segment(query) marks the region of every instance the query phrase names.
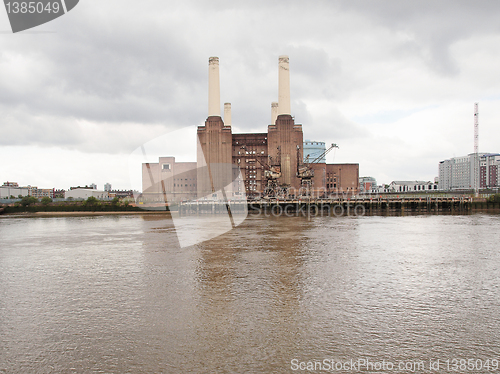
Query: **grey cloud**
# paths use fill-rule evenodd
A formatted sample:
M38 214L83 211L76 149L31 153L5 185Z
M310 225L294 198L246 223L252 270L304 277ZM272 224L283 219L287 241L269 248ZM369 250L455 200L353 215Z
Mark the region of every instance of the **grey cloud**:
M7 116L16 117L16 127L4 119L0 124L2 144L27 144L66 145L92 151L102 148L99 138L93 147L85 134L86 130L74 125L75 120L94 122L103 136L112 136L108 152L122 152L147 135L138 136L124 124L135 124L144 135L148 125L154 134L160 127L197 125L205 121L207 100L207 61L210 55L221 57L221 101L233 102L233 122L243 129L261 128L264 132L270 117L270 103L277 100L277 59L280 54L289 54L291 59L292 110L298 123L303 123L306 137L345 139L369 136L363 128L345 117L334 107L329 110L330 117L322 118L305 104L313 100L331 101L333 105L354 95L376 78L377 70L360 77L349 65L354 61L344 53L361 38L377 28L387 28L391 33L404 32L411 36L412 40L402 41L384 56L382 61L401 61L404 65L413 58L420 59L438 74L451 76L459 71L449 52L451 44L474 34L498 31L496 17L499 7L494 1L474 3L462 1L418 2L386 1L323 1L305 5L300 1L258 2L199 1L172 3L157 1L138 2L121 0L86 0L66 16L50 25L57 34L17 35L17 39L1 37L0 64L8 64L8 59L16 55L29 62L19 76L0 74L0 110ZM342 47L333 44L340 39L346 42ZM380 48L386 47L385 41L380 39Z
M439 74L453 76L459 73L457 63L450 54L450 46L456 42L478 34L497 33L500 29L498 21L499 3L493 0L470 1L462 0L447 0L435 1L427 0L415 2L405 1L391 1L377 2L366 0L358 0L352 1L344 0L337 3L338 9L364 15L370 22L387 28L393 31L405 31L415 38L415 42L407 42L412 46L402 46L402 49L415 50L417 56L426 62L428 66Z
M29 84L24 83L23 90L8 89L16 86L15 77L2 77L11 81L9 87L1 86L2 101L14 108L22 107L33 114L69 116L99 121L139 121L147 123L174 118L186 124L194 120L193 111L186 111L182 104L200 96L205 89L203 82L206 78L187 47L164 29L157 29L153 26L127 29L126 25L110 25L105 29L99 27L92 18L75 18L73 28L31 39L26 38L1 56L20 54L24 58L36 61L39 69L23 72Z

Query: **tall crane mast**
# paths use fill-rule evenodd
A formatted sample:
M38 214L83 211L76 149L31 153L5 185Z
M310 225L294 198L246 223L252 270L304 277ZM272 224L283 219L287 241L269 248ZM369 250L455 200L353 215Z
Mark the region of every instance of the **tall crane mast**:
M476 198L479 192L480 184L480 165L478 146L478 141L479 141L478 137L479 117L478 104L477 101L474 105L474 154L473 183L474 183L473 187Z

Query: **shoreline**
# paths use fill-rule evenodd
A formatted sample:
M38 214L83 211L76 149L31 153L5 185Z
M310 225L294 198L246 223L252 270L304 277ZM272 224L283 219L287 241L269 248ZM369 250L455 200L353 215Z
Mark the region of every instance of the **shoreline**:
M171 216L171 212L167 211L149 211L145 210L143 211L83 211L67 212L69 211L61 212L38 212L16 213L3 213L0 217L9 217L13 218L20 217L57 217L80 216L92 216L115 215L160 215Z

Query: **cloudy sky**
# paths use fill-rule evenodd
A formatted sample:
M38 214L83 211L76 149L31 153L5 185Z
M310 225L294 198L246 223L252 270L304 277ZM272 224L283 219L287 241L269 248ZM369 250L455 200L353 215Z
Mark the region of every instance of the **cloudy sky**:
M82 0L71 12L47 24L12 35L6 12L0 9L0 182L16 181L23 185L63 188L95 182L100 189L107 182L122 190L130 186L129 155L144 143L175 130L194 129L207 118L208 57L220 57L221 102L232 102L233 132L265 132L271 116L270 103L278 98L278 55L290 55L292 113L297 123L303 123L304 138L338 144L340 148L328 155L327 162L359 163L361 176L374 176L380 184L395 180L431 180L437 175L438 161L473 152L473 103L480 102L480 152L500 152L500 3L496 1L334 1L251 1ZM195 143L185 140L181 160L195 160Z

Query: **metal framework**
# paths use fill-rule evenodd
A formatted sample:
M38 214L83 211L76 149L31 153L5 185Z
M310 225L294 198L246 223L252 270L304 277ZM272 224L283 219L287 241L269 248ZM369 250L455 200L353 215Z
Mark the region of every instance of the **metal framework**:
M473 187L475 195L478 196L480 184L480 167L479 162L478 139L479 115L478 108L478 104L477 101L474 105L474 158L473 183L474 183Z
M333 144L321 154L315 158L312 162L309 162L309 155L305 156L305 161L301 163L300 160L300 149L298 145L297 150L297 176L301 181L301 190L305 191L298 194L304 194L309 195L310 191L312 187L312 180L314 176L314 170L312 167L312 165L317 163L327 154L334 148L339 148L337 144L333 143Z

